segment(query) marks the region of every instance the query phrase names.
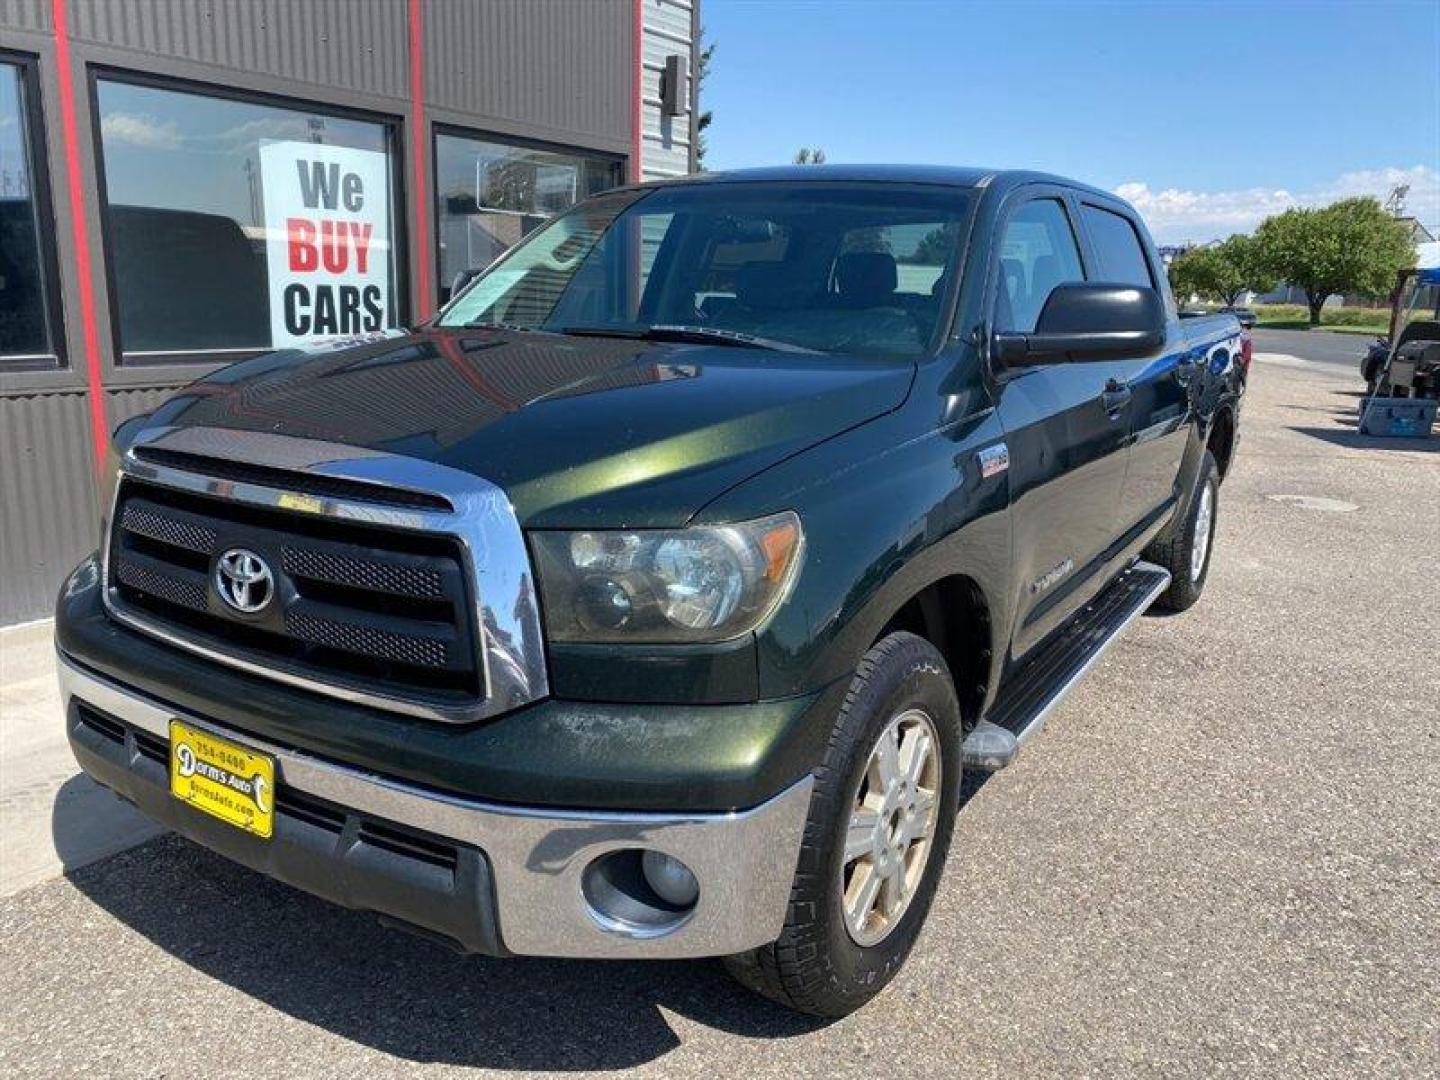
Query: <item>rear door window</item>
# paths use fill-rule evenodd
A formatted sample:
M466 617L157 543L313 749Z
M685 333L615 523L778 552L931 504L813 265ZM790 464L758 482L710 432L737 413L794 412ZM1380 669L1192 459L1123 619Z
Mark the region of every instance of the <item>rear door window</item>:
M1124 216L1087 203L1081 208L1082 217L1097 258L1099 280L1153 289L1154 283L1141 241L1132 222Z

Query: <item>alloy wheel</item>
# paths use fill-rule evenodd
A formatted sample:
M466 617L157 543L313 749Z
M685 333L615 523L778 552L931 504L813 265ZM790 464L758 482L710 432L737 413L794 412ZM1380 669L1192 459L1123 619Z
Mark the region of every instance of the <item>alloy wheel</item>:
M933 720L922 709L908 709L891 719L873 746L855 795L848 823L838 884L847 931L856 944L866 947L878 944L896 927L916 893L925 872L933 838L941 781L940 747Z

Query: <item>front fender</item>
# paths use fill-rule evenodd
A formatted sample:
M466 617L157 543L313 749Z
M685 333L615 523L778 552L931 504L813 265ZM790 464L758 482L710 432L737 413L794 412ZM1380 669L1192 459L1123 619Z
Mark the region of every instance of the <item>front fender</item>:
M981 589L995 626L1009 626L1008 605L1011 546L1007 473L982 478L976 451L1003 441L1004 434L993 411L988 409L917 437L903 410L816 448L755 479L705 509L705 519L738 520L789 507L801 515L808 548L792 594L756 636L761 698L784 697L850 677L883 628L909 599L942 577L965 575ZM992 664L999 664L1005 650L992 647Z

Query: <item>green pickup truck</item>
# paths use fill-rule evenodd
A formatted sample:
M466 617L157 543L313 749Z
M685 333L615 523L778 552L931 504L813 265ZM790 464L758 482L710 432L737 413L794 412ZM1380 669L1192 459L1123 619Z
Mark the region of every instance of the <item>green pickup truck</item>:
M1006 767L1073 685L1144 610L1191 606L1206 582L1220 485L1236 447L1243 334L1231 316L1179 320L1157 253L1134 211L1112 195L1051 176L947 168L811 167L718 174L606 192L548 223L467 284L429 324L324 352L281 351L250 358L204 379L116 431L101 545L63 584L55 623L68 738L84 771L173 830L260 872L463 950L494 955L642 958L721 957L744 983L793 1008L832 1017L854 1010L887 985L914 944L940 880L966 777Z

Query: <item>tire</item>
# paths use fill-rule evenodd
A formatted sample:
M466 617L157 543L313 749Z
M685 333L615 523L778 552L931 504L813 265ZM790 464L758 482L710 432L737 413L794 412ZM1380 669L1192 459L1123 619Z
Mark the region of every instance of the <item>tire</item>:
M888 634L863 657L832 728L824 759L818 768L783 931L774 943L724 959L729 972L745 986L796 1011L834 1019L851 1013L879 993L897 973L915 943L939 881L953 831L961 780L961 719L953 683L944 659L928 641L907 632ZM896 725L902 733L897 759L901 766L920 757L910 740L917 729L932 734L938 775L924 774L934 784L928 844L922 855L917 848L909 871L889 853L882 864L872 851L849 863L844 858L852 811L875 815L877 839L897 812L905 828L904 799L900 811L855 807L859 795L878 801L876 746ZM876 919L888 922L888 927L867 925L861 935L879 933L879 939L865 945L857 940L846 917L842 889L851 885L858 899L870 877L859 878L868 859L872 875L880 876L876 866L900 867L901 878L912 883L892 917L882 914L892 876L884 878L877 895Z
M1157 542L1145 550L1144 558L1170 571L1172 578L1171 586L1154 602L1153 609L1172 612L1184 611L1194 605L1202 594L1210 567L1218 509L1219 474L1214 456L1206 449L1184 523L1170 539Z

